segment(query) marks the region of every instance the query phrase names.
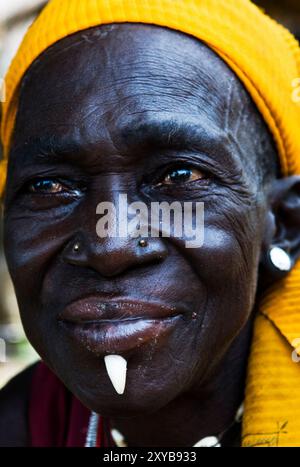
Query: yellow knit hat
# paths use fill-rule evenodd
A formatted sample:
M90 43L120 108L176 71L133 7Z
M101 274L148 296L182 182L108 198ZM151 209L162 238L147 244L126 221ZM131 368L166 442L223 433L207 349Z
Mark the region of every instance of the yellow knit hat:
M293 87L300 77L300 51L298 43L289 32L265 15L248 0L51 0L30 28L12 63L5 79L6 99L2 106L1 138L4 150L4 158L0 167L0 194L4 189L10 142L18 106L18 92L22 78L35 59L52 44L71 34L97 25L120 22L135 22L159 25L189 34L205 42L229 65L244 84L265 120L276 142L283 175L300 174L300 106ZM248 370L245 400L245 412L243 422L243 446L261 445L296 446L300 444L300 367L291 360L292 345L295 338L300 338L300 261L286 279L278 284L266 295L256 319Z

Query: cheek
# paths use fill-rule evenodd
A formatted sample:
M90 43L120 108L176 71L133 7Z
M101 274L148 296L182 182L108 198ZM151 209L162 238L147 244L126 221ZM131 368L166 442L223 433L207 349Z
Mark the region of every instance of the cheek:
M205 367L211 365L222 356L249 319L255 303L258 271L262 235L260 223L258 221L261 217L257 210L241 212L237 212L232 209L229 215L223 215L207 212L204 231L204 245L198 250L191 250L182 248L182 253L195 268L206 295L206 302L203 313L198 313L202 320L201 328L192 333L194 340L194 358L199 360L198 366L203 373Z
M39 300L39 294L41 290L44 278L50 263L62 248L64 244L69 239L72 227L65 217L60 216L56 217L44 215L43 220L34 214L20 214L17 210L6 215L4 221L4 238L5 252L9 270L13 281L21 313L22 314L24 308L28 306L33 313Z
M218 297L224 293L225 296L231 294L232 299L239 297L239 293L253 293L252 285L256 280L262 240L262 230L260 220L262 216L260 207L254 206L250 208L241 204L239 209L229 204L222 209L214 209L208 205L205 212L204 235L204 242L202 247L198 251L197 261L193 261L199 275L210 291L214 291L214 296ZM188 248L185 255L190 255Z
M48 332L51 333L51 328L46 327L47 331L45 334L45 325L40 318L41 308L41 298L40 293L43 281L48 265L56 251L60 250L62 243L61 239L57 234L57 227L55 223L47 222L43 223L37 222L34 218L20 215L16 216L10 215L5 217L4 230L5 252L8 266L14 286L24 329L28 339L39 354L44 357L44 350L47 346Z

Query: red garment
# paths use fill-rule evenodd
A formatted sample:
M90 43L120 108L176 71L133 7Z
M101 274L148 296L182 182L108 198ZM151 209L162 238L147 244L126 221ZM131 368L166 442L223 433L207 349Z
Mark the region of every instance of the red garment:
M70 393L63 384L43 362L38 364L33 376L29 404L29 422L30 446L35 447L84 447L90 415L90 410L83 406L81 402ZM102 447L114 447L110 434L107 421L100 417L98 431L97 442L97 446Z

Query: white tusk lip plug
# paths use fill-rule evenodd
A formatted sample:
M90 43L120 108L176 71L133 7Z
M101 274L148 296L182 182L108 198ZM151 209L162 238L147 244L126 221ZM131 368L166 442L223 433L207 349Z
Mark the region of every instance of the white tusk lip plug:
M116 355L108 355L104 357L105 366L106 366L107 373L114 388L118 394L122 395L125 390L127 370L127 361L122 356Z

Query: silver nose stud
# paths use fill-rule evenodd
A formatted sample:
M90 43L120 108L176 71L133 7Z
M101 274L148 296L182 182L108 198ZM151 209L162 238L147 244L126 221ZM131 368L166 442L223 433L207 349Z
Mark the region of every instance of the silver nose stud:
M78 242L76 242L73 247L73 251L76 253L78 253L80 250L80 243Z
M145 247L149 246L148 245L148 241L144 239L140 239L138 243L139 246L144 248Z

